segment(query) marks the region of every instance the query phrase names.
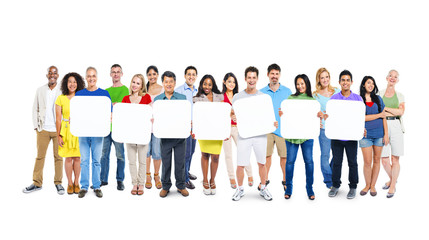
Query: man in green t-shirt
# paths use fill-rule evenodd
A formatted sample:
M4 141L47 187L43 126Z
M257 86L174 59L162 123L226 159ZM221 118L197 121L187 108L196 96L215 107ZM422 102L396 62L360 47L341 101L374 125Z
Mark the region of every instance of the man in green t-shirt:
M107 136L103 138L103 144L101 162L101 171L100 175L101 181L101 186L107 185L108 181L110 161L110 154L112 142L115 146L117 161L117 168L116 175L117 185L117 189L121 191L125 188L123 183L125 172L125 159L124 144L113 141L111 133ZM129 91L127 87L121 83L121 78L123 75L121 65L117 64L112 65L110 75L112 78L113 85L106 89L109 93L111 97L112 104L114 105L119 102L122 102L123 97L129 95Z

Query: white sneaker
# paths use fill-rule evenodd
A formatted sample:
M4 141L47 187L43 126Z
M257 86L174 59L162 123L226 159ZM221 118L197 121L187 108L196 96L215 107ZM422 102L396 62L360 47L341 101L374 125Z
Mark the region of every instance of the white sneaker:
M232 198L233 201L239 201L244 195L244 190L240 190L238 187Z
M270 201L272 200L272 196L269 192L267 188L265 187L262 191L261 189L259 194L263 197L264 197L265 200Z

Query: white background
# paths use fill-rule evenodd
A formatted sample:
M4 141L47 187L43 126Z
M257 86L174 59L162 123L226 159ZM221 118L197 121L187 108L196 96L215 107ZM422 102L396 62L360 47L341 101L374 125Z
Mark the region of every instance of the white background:
M427 178L428 161L425 151L428 132L426 110L428 47L427 25L429 18L423 1L298 1L291 3L280 1L160 1L148 3L121 1L18 1L12 2L3 2L0 11L0 60L3 91L1 95L2 125L1 209L2 222L0 234L2 239L70 239L96 237L129 239L140 238L165 239L169 237L193 239L205 238L214 239L221 237L249 239L264 238L308 239L325 238L335 239L388 238L424 238L427 213ZM395 197L387 200L381 187L388 177L381 168L377 189L379 194L375 197L368 196L347 200L347 165L344 161L341 193L334 199L328 198L320 170L318 140L314 145L316 201L309 201L306 196L303 163L301 156L296 161L293 197L287 201L283 198L278 156L274 155L269 188L275 200L267 202L257 195L256 187L245 189L247 195L237 203L230 200L234 192L229 186L222 154L216 179L218 188L216 196L203 196L201 182L200 152L197 146L190 171L197 175L196 187L187 198L180 197L173 186L167 199L159 198L157 189L145 190L143 197L130 196L131 184L127 165L124 193L117 191L114 174L117 165L112 158L109 185L103 188L104 197L98 200L91 191L83 200L69 195L58 196L53 185L53 160L50 146L46 159L43 190L26 196L21 189L31 184L36 148L36 135L33 129L31 118L33 100L36 89L47 82L45 75L48 66L57 65L61 77L72 70L84 75L86 67L93 66L98 69L98 86L105 88L111 86L110 66L116 62L123 66L123 81L127 86L135 73L144 73L148 65L155 64L161 72L169 69L177 74L177 85L184 84L183 72L187 65L196 65L200 77L207 73L214 75L219 87L225 73L232 71L238 76L240 89L245 88L244 70L249 64L260 68L259 89L267 85L266 68L274 62L282 67L281 83L294 90L293 78L302 72L309 76L313 85L316 72L319 67L325 67L330 71L333 84L337 86L336 80L343 68L353 72L353 91L357 93L360 81L366 75L372 75L380 88L384 88L387 72L394 67L399 71L400 81L397 87L406 97L405 125L405 156L401 158L401 172ZM358 191L364 187L360 148L358 157L360 180ZM256 183L259 182L256 164L252 161ZM68 185L64 172L63 185Z

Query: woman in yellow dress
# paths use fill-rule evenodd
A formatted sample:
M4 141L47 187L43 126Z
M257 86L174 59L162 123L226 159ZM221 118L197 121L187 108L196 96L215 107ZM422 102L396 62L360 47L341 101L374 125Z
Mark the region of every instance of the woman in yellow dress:
M203 176L203 190L204 194L209 195L214 195L216 192L215 178L217 171L219 160L219 156L223 144L223 140L198 140L201 152L201 160ZM212 75L205 75L201 80L199 85L198 92L193 99L194 103L199 101L206 102L221 102L224 100L223 96L219 90L214 79ZM209 160L211 156L210 172L211 176L210 183L208 180L208 172Z
M76 92L85 88L85 84L82 77L78 74L73 72L65 75L61 83L61 88L62 94L55 100L56 116L56 125L59 148L59 154L61 157L65 157L65 170L68 181L67 194L79 193L80 189L79 184L79 178L81 169L80 166L80 154L78 137L73 136L70 131L70 100L74 97ZM74 172L75 178L72 182L72 173Z

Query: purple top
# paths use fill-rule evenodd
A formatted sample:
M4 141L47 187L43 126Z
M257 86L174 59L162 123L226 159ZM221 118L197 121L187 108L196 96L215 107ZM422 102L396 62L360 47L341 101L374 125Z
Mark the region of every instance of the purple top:
M336 93L337 94L332 95L330 99L342 100L355 101L359 101L363 102L363 100L361 96L357 94L355 94L351 91L350 90L351 94L347 98L342 95L340 90L340 92Z

